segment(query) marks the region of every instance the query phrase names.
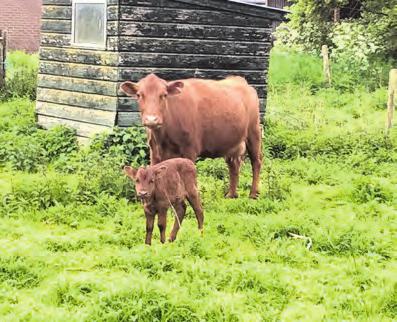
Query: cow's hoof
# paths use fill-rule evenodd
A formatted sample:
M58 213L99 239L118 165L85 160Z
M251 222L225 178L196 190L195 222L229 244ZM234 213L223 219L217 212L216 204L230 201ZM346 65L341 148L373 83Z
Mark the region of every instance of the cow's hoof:
M254 199L258 199L259 195L259 192L251 192L249 196L249 198Z
M204 228L200 229L199 228L200 234L201 235L199 236L204 237Z
M238 198L238 194L237 193L233 193L229 192L225 195L225 198L232 199Z
M171 243L175 241L176 237L169 237L168 241Z

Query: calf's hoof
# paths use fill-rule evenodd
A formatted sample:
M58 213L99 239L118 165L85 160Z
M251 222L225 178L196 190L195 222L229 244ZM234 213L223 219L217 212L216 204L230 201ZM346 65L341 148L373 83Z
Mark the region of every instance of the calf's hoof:
M200 233L200 236L203 237L204 237L204 228L200 228L202 229L199 229Z
M249 197L249 198L253 199L257 199L259 196L259 192L255 191L251 191Z
M174 236L170 236L168 240L170 243L175 241L176 239L176 237Z

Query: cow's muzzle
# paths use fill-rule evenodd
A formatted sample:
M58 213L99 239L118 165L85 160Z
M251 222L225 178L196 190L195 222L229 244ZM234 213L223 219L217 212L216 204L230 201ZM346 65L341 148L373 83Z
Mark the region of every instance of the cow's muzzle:
M162 123L157 116L148 116L143 119L143 125L146 127L153 129L160 128L162 125Z

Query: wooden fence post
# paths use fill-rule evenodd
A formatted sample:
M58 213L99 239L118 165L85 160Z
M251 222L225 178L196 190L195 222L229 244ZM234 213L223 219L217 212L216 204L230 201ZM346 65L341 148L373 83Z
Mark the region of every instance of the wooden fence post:
M7 48L7 41L6 32L0 30L0 88L3 88L5 84L5 76L6 71L5 68L5 64Z
M397 91L397 69L392 69L390 70L389 79L388 95L387 112L386 129L386 133L390 133L389 132L392 126L393 117L394 109L394 98L395 94Z
M329 84L327 85L331 86L331 75L330 64L328 47L327 45L323 45L322 48L323 64L323 70L325 81Z

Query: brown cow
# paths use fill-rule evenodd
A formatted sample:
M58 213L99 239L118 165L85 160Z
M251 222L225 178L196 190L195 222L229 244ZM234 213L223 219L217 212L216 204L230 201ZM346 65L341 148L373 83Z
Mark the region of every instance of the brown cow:
M181 224L185 215L186 207L185 200L186 198L194 210L198 223L198 228L202 233L204 217L197 187L197 182L196 169L194 164L190 159L174 158L146 168L142 167L138 169L134 169L128 166L124 167L124 171L135 183L137 195L143 200L146 219L146 238L145 243L150 245L151 241L155 215L158 214L158 225L160 232L161 243L165 243L166 221L167 210L173 206L177 215L168 241L174 241Z
M259 177L261 165L261 135L259 111L259 100L255 89L249 85L243 77L232 76L220 81L197 79L187 79L168 82L151 73L137 83L125 82L121 85L121 89L128 95L137 99L143 124L148 128L148 141L150 148L152 165L171 158L178 157L190 158L194 162L198 156L214 158L219 157L224 157L228 165L230 177L230 187L226 196L232 198L237 197L238 177L243 155L246 148L251 161L253 173L252 187L250 193L250 198L256 198L258 194Z

